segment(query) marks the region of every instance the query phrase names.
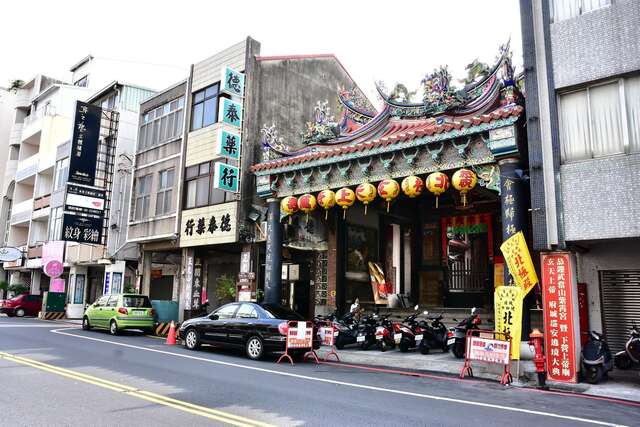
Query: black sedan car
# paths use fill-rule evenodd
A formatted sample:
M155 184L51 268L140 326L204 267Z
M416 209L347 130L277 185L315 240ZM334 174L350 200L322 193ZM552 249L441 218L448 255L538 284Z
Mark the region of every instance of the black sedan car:
M246 302L227 303L206 316L186 320L180 327L178 333L186 348L193 350L198 349L201 344L210 344L218 347L243 349L249 359L258 360L267 352L285 352L287 327L288 321L305 320L299 314L287 308L275 305ZM314 330L314 348L318 348L321 344Z

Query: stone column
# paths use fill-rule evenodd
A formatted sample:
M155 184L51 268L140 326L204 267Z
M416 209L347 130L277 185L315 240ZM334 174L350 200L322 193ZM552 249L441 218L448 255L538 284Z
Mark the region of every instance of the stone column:
M522 179L522 167L518 158L511 157L499 161L501 194L502 233L503 241L520 231L524 233L526 238L528 232L528 209L529 205L528 188L528 183ZM522 341L528 339L530 327L530 314L529 310L534 301L533 291L523 300ZM504 269L504 282L507 286L511 280L508 267L505 262Z
M273 198L267 200L268 207L267 222L267 236L266 243L264 301L267 303L280 304L282 296L281 269L282 271L282 226L280 222L280 200Z

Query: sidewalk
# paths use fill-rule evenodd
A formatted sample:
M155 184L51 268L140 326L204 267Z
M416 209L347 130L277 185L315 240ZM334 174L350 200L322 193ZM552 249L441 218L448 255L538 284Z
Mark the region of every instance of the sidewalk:
M356 348L348 348L336 351L342 363L358 365L365 365L380 368L446 374L458 376L464 364L464 359L457 359L450 353L444 353L436 351L427 355L423 355L416 351L405 353L395 350L383 352L376 350L363 351ZM551 390L572 392L607 398L623 399L633 401L640 402L640 370L623 371L615 370L609 374L608 380L596 385L592 385L585 383L571 384L547 382ZM524 387L534 387L536 383L535 367L532 361L523 359L520 363L512 362L511 371L514 379L513 386ZM480 363L472 363L474 377L499 381L501 370L497 365L491 365ZM319 358L324 359L329 352L326 346L317 351ZM335 357L331 356L328 361L334 361Z

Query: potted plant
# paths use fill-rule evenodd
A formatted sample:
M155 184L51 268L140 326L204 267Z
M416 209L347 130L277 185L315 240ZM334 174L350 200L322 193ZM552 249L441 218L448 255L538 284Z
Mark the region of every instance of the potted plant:
M235 301L236 295L236 285L235 280L231 277L226 275L222 275L217 278L216 283L217 284L216 291L217 295L220 305Z

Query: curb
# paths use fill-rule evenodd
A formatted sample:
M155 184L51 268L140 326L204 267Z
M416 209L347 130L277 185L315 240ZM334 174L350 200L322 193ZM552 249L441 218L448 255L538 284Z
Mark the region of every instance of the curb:
M42 320L63 320L66 318L66 314L63 310L63 312L48 312L40 311L38 314L38 318Z

